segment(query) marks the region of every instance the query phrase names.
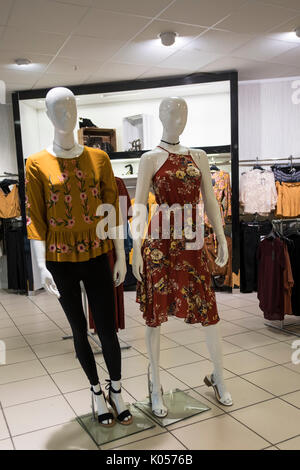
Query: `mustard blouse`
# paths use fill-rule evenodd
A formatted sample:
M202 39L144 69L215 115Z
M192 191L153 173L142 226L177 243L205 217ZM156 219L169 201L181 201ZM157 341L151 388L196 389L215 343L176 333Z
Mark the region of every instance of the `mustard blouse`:
M116 212L116 225L119 225L119 210L118 191L109 157L106 153L98 149L84 147L83 153L78 157L72 159L57 157L44 150L28 158L26 164L26 195L27 229L28 239L46 240L46 259L50 261L69 261L73 262L86 261L102 254L112 249L112 241L108 239L103 240L99 239L96 233L96 226L102 217L96 215L97 207L103 203L113 205Z

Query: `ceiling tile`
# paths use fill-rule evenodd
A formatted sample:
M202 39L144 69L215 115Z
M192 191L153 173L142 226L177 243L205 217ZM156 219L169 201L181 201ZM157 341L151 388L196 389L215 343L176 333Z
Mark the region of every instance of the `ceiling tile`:
M0 43L0 49L16 51L16 56L21 56L24 50L30 53L47 54L52 55L56 54L59 49L66 40L66 36L58 34L54 34L42 32L27 31L26 33L17 29L7 27Z
M165 19L203 26L212 26L243 5L246 0L178 0L165 11L164 11L160 17Z
M138 78L149 78L162 77L166 77L180 75L185 75L185 74L184 70L180 69L171 68L155 67L151 67L153 68L149 69L143 74Z
M34 85L34 89L43 88L48 88L60 86L66 86L79 85L83 83L87 79L87 75L70 75L50 74L44 74Z
M76 58L80 59L82 57L88 58L92 60L101 61L107 60L114 54L124 45L125 41L109 40L98 38L94 38L83 36L78 36L74 35L69 39L65 45L61 50L59 54L60 57Z
M222 54L230 53L233 50L253 39L254 35L233 33L232 32L222 31L212 29L207 31L197 39L192 42L189 47L205 51L212 52L216 52Z
M291 50L282 54L281 54L271 60L275 63L290 65L293 66L300 66L300 46L297 46Z
M269 4L273 5L280 6L287 8L289 8L300 11L300 4L299 0L256 0L257 2L265 4Z
M95 73L90 76L86 83L96 83L112 81L129 80L138 78L141 75L150 67L146 66L108 62L103 66Z
M296 28L300 26L300 15L297 15L292 19L272 29L269 33L271 35L278 37L278 39L283 40L294 42L298 42L300 45L300 39L296 36L295 31Z
M170 55L174 53L174 46L166 47L161 45L160 40L147 41L133 42L127 45L120 50L114 57L114 61L121 63L126 63L142 65L148 65L148 67L159 64L159 63Z
M157 15L173 1L171 0L153 0L149 1L133 0L93 0L92 5L99 8L106 10L124 13L128 13L145 16L152 17Z
M141 41L156 40L161 32L165 32L172 31L178 33L179 36L176 40L174 47L176 48L180 48L197 37L207 29L196 26L192 26L181 23L177 23L166 20L155 20L142 32L133 40L136 42Z
M250 34L255 33L264 33L289 20L295 15L295 12L284 8L256 3L252 1L253 2L248 3L236 12L220 23L218 24L218 28L233 31L233 32Z
M242 47L235 50L233 54L235 57L248 58L255 60L269 60L275 57L296 47L296 44L282 41L279 41L263 37L251 41Z
M9 84L6 84L6 88L8 92L13 92L18 91L31 89L32 87L27 84L23 84L13 83L10 82Z
M64 3L76 5L82 6L86 6L88 7L92 5L93 1L94 0L53 0L59 3Z
M66 75L70 75L74 74L75 75L78 71L78 75L96 72L103 63L97 61L84 58L73 59L69 58L60 57L56 57L47 69L47 73L61 74Z
M149 18L144 18L142 17L110 12L92 8L79 24L76 30L77 34L84 36L98 37L103 39L126 40L133 38L135 34L142 30L149 22Z
M12 5L13 5L13 0L0 0L0 13L1 11L0 20L0 25L6 25Z
M9 86L9 82L17 84L18 83L31 85L32 86L42 75L41 73L25 71L19 71L15 70L7 69L0 67L0 80L2 80Z
M165 60L160 64L163 67L171 68L184 69L192 71L196 70L221 57L221 54L197 50L198 49L188 49L186 48L177 52Z
M64 33L68 34L72 32L86 12L88 8L75 5L60 3L48 0L16 0L7 25L22 28L26 25L26 31L48 31L52 33Z

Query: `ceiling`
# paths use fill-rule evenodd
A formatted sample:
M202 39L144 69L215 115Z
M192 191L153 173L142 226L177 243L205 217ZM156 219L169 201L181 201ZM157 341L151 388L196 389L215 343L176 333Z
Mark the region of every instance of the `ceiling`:
M0 79L4 80L9 91L42 88L63 85L73 85L152 77L158 77L234 69L239 71L241 80L247 80L288 76L300 76L300 39L292 32L300 23L300 0L0 0ZM179 35L174 46L164 48L156 37L162 31L175 31ZM15 66L14 59L25 57L33 62L28 66Z

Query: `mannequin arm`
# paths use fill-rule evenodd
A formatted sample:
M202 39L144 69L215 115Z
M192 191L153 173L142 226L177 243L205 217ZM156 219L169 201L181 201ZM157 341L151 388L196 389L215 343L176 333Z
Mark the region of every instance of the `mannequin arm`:
M228 259L228 250L226 238L224 232L219 206L213 189L211 176L210 169L207 156L205 152L200 153L202 154L197 153L195 156L195 160L198 164L202 174L201 191L204 203L204 207L207 214L209 220L213 228L217 238L219 246L218 251L218 255L216 259L216 264L222 267L227 263Z
M109 238L113 240L114 248L115 248L116 260L114 267L113 279L116 287L117 287L124 282L127 270L126 265L126 260L124 247L123 226L124 225L120 225L120 226L109 229ZM122 224L122 215L120 210L119 217L119 223Z
M146 208L153 174L153 160L150 152L143 155L140 160L136 191L135 198L135 202L133 208L132 235L133 237L133 254L132 265L133 273L137 280L141 282L141 275L143 271L143 261L141 252L141 248L143 240L144 228L147 221L147 210L140 211L141 207ZM139 220L137 224L137 216Z
M60 296L52 276L46 267L46 261L45 263L46 257L45 255L46 251L46 242L42 240L38 240L32 239L31 242L31 246L35 256L38 266L40 270L42 283L43 287L51 294L55 295L59 298Z

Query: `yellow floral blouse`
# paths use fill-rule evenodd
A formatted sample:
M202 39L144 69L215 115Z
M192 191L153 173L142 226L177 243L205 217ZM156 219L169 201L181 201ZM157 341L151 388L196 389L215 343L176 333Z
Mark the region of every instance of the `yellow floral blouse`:
M70 159L57 157L44 150L28 158L26 164L26 195L27 229L28 239L46 240L46 259L50 261L85 261L100 255L112 249L112 241L107 239L103 240L99 239L96 233L96 226L102 217L96 215L96 211L99 205L103 203L113 205L116 212L116 225L119 225L119 209L118 192L109 157L105 152L94 148L84 147L83 153L78 157Z

